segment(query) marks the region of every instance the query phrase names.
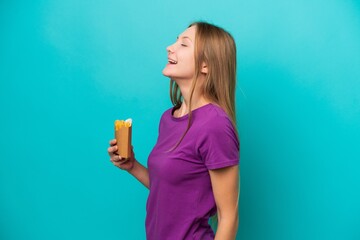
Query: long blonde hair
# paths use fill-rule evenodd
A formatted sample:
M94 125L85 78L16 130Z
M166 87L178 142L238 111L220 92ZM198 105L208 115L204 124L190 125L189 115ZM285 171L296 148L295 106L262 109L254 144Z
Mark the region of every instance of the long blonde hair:
M192 112L192 108L191 107L193 94L197 83L197 80L201 74L201 69L204 62L206 64L208 71L203 87L201 90L207 100L220 106L228 115L234 127L236 134L237 132L236 122L235 103L236 69L236 47L235 42L230 33L219 27L205 22L194 22L188 27L196 26L194 57L195 55L195 75L192 84L189 104L188 125L186 130L178 142L173 149L175 149L181 142L191 126ZM170 97L175 109L180 108L182 101L182 97L179 86L177 84L174 80L170 80Z

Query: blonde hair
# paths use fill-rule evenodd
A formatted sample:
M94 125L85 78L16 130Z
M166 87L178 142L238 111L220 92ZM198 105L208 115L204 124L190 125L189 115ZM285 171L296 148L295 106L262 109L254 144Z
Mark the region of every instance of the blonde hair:
M230 33L219 27L205 22L194 22L188 27L196 26L194 57L195 55L195 75L192 84L189 104L188 125L186 130L183 135L173 149L175 149L181 142L191 126L192 109L191 107L193 94L197 83L197 80L201 74L201 69L204 62L206 64L208 71L203 87L201 90L207 100L220 106L226 113L229 117L237 135L235 104L236 69L236 47L235 42ZM174 80L170 80L170 98L176 110L181 106L182 100L182 96L178 85Z

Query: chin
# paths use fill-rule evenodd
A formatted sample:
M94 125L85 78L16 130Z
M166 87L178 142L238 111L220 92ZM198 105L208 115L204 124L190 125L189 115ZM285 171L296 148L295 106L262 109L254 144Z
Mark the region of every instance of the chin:
M162 72L163 75L167 77L171 77L171 75L168 71L167 72L165 68Z

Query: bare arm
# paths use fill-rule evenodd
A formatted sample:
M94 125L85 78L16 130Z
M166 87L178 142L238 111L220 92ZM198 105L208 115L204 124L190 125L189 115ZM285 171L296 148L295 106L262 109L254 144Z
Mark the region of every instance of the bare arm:
M150 185L148 169L142 165L137 161L135 160L133 168L131 170L127 171L132 175L138 180L146 187L149 189Z
M235 240L239 221L238 211L239 195L240 190L239 179L239 166L232 166L225 168L214 170L209 171L217 209L218 219L218 226L215 238L215 240Z
M110 161L116 166L123 170L125 170L135 177L138 180L146 187L149 188L150 184L149 177L148 169L142 165L135 159L135 155L132 149L132 152L131 157L127 159L123 158L122 158L115 152L119 149L118 148L116 144L116 139L114 139L110 141L110 146L108 149L108 153L110 157Z

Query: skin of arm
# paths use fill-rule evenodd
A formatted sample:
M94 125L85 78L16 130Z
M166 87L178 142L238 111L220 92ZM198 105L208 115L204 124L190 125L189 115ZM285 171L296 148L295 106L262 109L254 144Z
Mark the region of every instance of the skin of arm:
M134 161L134 165L128 172L132 175L146 187L149 189L150 185L148 169L142 165L136 160Z
M123 170L125 170L132 175L146 187L149 189L150 185L150 183L148 169L142 165L135 159L135 155L133 149L130 158L126 159L121 157L115 152L119 149L118 148L116 144L116 139L114 139L110 141L110 146L108 149L108 153L110 157L110 161L116 166Z
M240 176L239 169L239 165L234 166L213 170L209 170L213 191L216 204L217 208L218 220L218 225L215 237L215 240L235 240L239 222L238 209L240 187L239 180Z

